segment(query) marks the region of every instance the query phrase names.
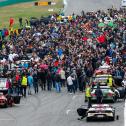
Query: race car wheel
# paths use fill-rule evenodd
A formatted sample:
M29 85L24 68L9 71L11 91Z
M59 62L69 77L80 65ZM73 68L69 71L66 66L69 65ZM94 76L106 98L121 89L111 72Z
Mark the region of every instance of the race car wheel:
M115 115L113 118L112 116L110 120L113 121L115 120Z
M117 101L116 97L113 97L112 103L115 103Z
M91 121L91 118L87 117L86 120L87 122Z
M114 102L116 102L118 100L119 96L117 92L115 92Z
M114 109L113 117L110 118L110 121L114 121L115 119L115 111Z

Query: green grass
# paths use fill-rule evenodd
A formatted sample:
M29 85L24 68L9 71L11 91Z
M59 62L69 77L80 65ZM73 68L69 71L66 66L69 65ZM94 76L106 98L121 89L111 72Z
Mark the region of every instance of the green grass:
M23 22L24 24L24 20L25 18L29 19L31 17L38 17L38 18L42 16L46 16L48 15L56 12L56 13L60 12L60 11L63 7L63 5L62 0L54 0L56 3L56 5L52 6L34 6L34 2L22 3L9 6L3 7L0 8L0 28L4 28L4 27L8 28L9 24L9 18L12 17L13 17L15 21L14 28L18 28L19 24L18 20L20 16L21 17L23 18ZM48 9L51 9L50 8L55 10L53 12L49 12ZM45 0L40 0L43 1Z
M15 4L27 2L36 1L34 0L0 0L0 7L2 7Z

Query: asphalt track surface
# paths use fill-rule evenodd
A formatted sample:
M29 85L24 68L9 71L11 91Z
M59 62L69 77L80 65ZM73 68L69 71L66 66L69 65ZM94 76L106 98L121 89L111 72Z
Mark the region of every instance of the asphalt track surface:
M74 95L75 94L68 94L66 90L67 89L63 89L61 93L57 93L54 91L49 92L47 91L40 91L38 95L33 94L32 96L28 96L27 98L23 98L20 105L17 105L11 108L1 109L0 110L0 126L97 126L98 124L101 126L124 126L124 103L125 102L121 101L118 102L112 105L115 107L116 107L116 115L119 115L119 120L118 120L111 122L86 122L85 118L81 121L77 120L78 116L76 111L78 107L85 104L84 101L84 94L79 92Z
M107 10L107 9L112 7L113 6L117 8L120 8L121 6L121 0L64 0L64 2L67 6L65 9L65 13L66 15L70 15L74 12L75 14L79 14L80 15L82 10L86 11L84 12L91 11L89 12L94 11L101 9L102 10Z
M65 7L64 11L66 16L71 15L73 13L80 15L83 9L86 12L96 11L100 9L101 10L107 11L107 9L112 7L113 6L115 8L119 9L121 6L121 0L64 0ZM116 109L116 114L119 115L120 119L118 121L112 122L104 122L96 123L98 122L86 123L85 121L81 122L77 122L76 125L81 126L91 126L89 125L93 126L97 126L99 124L101 126L124 126L124 119L125 121L124 116L124 102L118 102L113 105Z

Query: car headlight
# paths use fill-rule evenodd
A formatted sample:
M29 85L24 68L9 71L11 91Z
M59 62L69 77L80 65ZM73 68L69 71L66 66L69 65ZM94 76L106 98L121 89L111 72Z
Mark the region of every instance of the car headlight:
M107 116L109 116L113 117L113 113L106 113Z
M92 113L88 113L88 117L93 116L95 115Z

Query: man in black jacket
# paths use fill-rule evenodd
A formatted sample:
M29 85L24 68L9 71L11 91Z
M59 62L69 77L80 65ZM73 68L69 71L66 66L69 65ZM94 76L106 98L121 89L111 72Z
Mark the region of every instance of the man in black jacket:
M46 90L46 73L44 69L43 69L39 71L38 74L39 78L41 81L40 85L42 90Z
M38 93L38 76L36 70L33 75L33 84L35 93Z
M59 74L57 73L56 72L55 78L55 82L56 90L57 92L61 92L61 79Z
M102 99L103 95L102 91L98 83L97 88L95 91L95 94L97 98L97 103L100 104L102 103Z

